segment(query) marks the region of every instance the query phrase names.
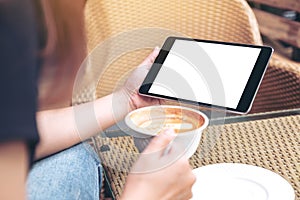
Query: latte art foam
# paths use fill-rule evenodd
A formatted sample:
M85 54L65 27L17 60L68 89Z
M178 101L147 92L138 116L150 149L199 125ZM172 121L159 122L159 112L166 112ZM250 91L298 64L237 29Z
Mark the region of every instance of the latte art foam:
M204 124L204 118L201 116L189 110L183 110L179 108L157 108L154 110L146 110L134 114L129 118L133 121L137 128L141 128L147 131L147 132L151 132L156 134L167 128L173 128L176 133L181 133L191 131L196 129L200 127Z

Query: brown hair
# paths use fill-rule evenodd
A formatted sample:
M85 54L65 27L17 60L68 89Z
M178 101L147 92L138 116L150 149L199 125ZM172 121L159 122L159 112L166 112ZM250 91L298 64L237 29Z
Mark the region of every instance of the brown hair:
M39 109L46 109L58 107L67 106L71 104L72 90L75 77L78 69L86 54L86 47L84 25L84 10L85 0L65 0L41 0L41 5L44 15L44 21L46 29L46 42L44 47L41 51L41 56L43 60L43 66L41 70L39 89Z

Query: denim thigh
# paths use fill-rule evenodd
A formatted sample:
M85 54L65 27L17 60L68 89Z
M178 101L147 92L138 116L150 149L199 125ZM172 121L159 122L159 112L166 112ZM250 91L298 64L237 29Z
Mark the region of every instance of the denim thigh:
M99 158L91 146L87 143L81 143L51 156L36 162L33 166L29 173L27 181L27 192L29 200L47 200L49 199L54 200L58 199L61 200L86 199L90 200L99 199L99 193L101 186L102 170Z

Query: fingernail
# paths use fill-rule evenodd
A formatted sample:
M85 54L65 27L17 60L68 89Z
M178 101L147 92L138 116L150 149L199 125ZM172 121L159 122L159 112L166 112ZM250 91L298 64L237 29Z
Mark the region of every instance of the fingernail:
M160 48L161 47L157 46L153 49L155 50L159 50Z

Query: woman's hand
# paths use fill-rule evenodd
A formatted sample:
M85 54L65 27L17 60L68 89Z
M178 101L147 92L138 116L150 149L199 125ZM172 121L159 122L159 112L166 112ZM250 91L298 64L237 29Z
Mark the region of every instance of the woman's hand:
M133 71L125 83L125 84L121 90L122 94L126 97L129 102L129 109L132 110L142 107L161 103L159 99L156 99L148 97L141 96L138 94L138 90L142 83L150 68L153 63L159 52L159 48L157 46L150 55Z
M164 150L165 148L176 136L173 130L167 130L154 138L147 147L133 167L133 172L129 173L121 199L124 200L133 200L137 199L150 200L157 199L172 200L176 199L181 200L191 199L192 195L191 189L196 179L194 175L187 159L183 157L175 159L171 163L170 157L177 158L171 155L175 153L174 149L165 155ZM146 169L149 169L149 164L158 167L160 162L162 165L154 171L147 171ZM146 172L141 172L143 168Z
M89 131L89 134L86 134L87 131L82 131L84 135L80 134L81 138L88 138L93 134L100 131L104 130L109 127L123 119L127 114L129 112L137 108L156 104L160 104L162 100L155 99L153 98L140 96L138 93L138 90L159 52L159 48L155 48L151 54L133 71L125 83L123 87L111 94L103 97L96 100L91 104L95 108L89 109L95 113L96 121L98 122L97 127ZM90 126L85 126L83 130L87 130L88 127L92 127ZM88 110L88 104L85 110Z

